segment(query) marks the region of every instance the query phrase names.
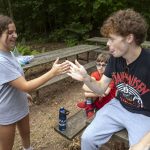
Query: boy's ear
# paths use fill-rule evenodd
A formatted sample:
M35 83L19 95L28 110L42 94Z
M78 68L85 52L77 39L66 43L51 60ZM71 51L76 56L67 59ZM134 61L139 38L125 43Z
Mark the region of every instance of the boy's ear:
M128 44L129 43L132 43L134 40L134 35L133 34L129 34L126 39L127 39Z

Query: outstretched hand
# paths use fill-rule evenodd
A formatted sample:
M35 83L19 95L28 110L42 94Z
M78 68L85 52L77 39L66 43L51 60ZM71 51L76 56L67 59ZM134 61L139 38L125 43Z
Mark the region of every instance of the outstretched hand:
M129 150L149 150L149 146L146 146L140 143L136 144L130 147Z
M70 64L66 61L60 64L58 63L59 59L58 57L53 64L51 71L56 75L58 75L63 74L68 72L70 68Z
M87 72L83 66L76 60L75 59L75 64L69 61L66 61L70 64L70 68L69 73L66 73L73 78L74 79L75 79L79 81L83 81L85 76L87 76Z

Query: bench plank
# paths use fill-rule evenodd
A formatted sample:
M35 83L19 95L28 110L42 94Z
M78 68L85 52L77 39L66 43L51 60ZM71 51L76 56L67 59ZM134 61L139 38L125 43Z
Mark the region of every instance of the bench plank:
M103 37L92 37L94 38L90 38L86 40L86 41L98 43L106 45L108 39Z
M93 42L97 44L99 44L106 45L106 44L108 40L108 38L100 37L93 37L88 39L85 41ZM144 41L144 43L142 43L142 46L146 48L150 48L150 41Z
M79 133L89 125L93 119L94 118L90 119L88 119L87 120L86 115L84 110L81 110L79 111L75 114L69 118L68 119L69 127L68 125L67 130L62 132L63 131L59 131L58 126L58 125L55 126L55 130L62 135L68 139L72 139ZM112 139L116 139L121 140L125 143L126 147L128 147L128 143L129 144L127 131L125 130L126 129L122 130L118 132L115 133L112 137Z
M66 58L70 56L73 56L78 55L83 53L92 51L96 50L100 48L99 46L91 45L77 45L77 46L66 48L60 49L53 51L48 52L35 56L34 60L28 64L23 67L24 70L40 65L50 62L54 61L58 56L60 59L62 58Z
M82 110L79 111L72 116L67 119L67 126L65 131L60 131L59 128L58 124L53 128L60 134L70 140L71 140L80 132L86 127L86 121L85 112Z
M142 46L146 48L150 48L150 41L145 41L143 44L142 42Z
M129 140L128 142L128 134L126 130L125 129L118 132L115 133L112 138L115 138L120 139L124 141L124 143L128 144Z

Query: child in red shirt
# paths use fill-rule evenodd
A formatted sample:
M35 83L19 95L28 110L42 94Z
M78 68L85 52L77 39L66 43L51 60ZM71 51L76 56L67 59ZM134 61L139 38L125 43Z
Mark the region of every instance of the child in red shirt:
M87 116L87 118L89 118L93 116L95 111L96 111L101 108L111 100L115 95L116 89L114 85L114 82L112 81L107 89L103 95L101 96L94 93L84 84L83 87L85 97L85 101L77 103L77 106L80 108L84 108L86 112ZM93 72L91 75L92 78L98 81L100 80L105 70L107 63L110 56L108 55L110 54L102 53L98 55L96 62L97 71Z

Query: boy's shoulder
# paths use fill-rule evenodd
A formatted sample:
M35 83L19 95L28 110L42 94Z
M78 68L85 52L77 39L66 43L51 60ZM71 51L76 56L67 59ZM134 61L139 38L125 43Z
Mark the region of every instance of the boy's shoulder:
M144 54L149 55L150 55L150 49L146 48L143 48L142 50Z
M143 62L150 64L150 58L149 60L150 56L150 49L142 49L141 58L142 61L143 59Z

